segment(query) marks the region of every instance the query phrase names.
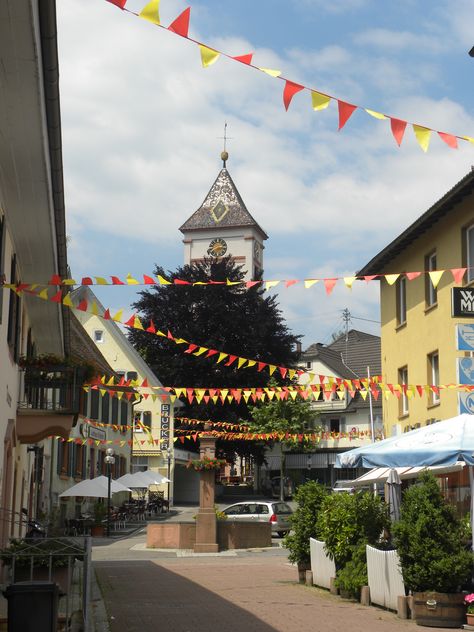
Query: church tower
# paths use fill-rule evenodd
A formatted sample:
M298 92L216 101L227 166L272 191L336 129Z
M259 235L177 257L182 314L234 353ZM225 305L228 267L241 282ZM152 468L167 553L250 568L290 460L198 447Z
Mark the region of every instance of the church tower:
M246 280L253 280L263 273L263 243L268 237L249 212L246 207L226 167L228 154L225 150L221 155L223 166L203 203L180 228L184 238L184 264L196 263L210 257L216 258L230 255L236 264L244 266Z

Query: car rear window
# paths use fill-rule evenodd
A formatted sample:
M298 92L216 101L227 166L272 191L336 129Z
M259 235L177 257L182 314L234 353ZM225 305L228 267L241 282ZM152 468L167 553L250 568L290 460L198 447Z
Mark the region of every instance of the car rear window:
M289 514L293 513L291 507L286 503L281 502L272 504L274 514Z

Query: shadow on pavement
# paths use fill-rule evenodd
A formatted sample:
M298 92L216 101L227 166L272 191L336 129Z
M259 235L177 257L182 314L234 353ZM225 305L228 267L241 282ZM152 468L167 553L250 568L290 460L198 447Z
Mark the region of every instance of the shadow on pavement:
M154 632L161 630L168 632L207 632L221 630L228 632L256 631L261 632L275 632L275 629L245 610L194 582L180 575L149 561L128 562L96 562L94 565L106 607L111 632ZM213 571L203 565L202 574Z

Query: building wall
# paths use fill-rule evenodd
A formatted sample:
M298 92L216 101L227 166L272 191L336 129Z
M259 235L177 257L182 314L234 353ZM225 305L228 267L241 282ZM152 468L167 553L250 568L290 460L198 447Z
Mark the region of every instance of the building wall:
M437 351L439 355L439 382L445 384L457 382L456 358L463 354L456 351L455 338L455 324L473 322L468 318L456 319L451 317L451 288L455 286L451 272L445 272L437 288L437 305L427 309L425 301L425 274L406 283L407 316L405 325L397 326L396 285L389 286L385 281L381 281L381 303L382 373L385 383L399 383L398 368L408 366L408 383L425 385L431 382L428 373L427 355ZM459 268L463 266L462 253L462 228L474 221L474 206L472 197L466 199L430 230L419 238L396 258L382 272L418 271L425 270L425 257L436 248L437 260L437 269ZM430 419L445 419L458 414L458 396L455 390L442 390L439 403L434 405L426 394L421 397L417 394L408 401L409 414L405 415L401 413L399 401L395 396L390 396L384 403L384 423L386 436L407 430L419 423L423 425Z

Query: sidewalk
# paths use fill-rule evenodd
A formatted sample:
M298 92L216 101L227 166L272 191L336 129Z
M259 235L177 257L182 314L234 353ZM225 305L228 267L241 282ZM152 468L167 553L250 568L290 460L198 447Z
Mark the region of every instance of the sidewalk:
M212 632L222 630L229 632L339 632L344 629L353 632L416 632L415 622L401 620L393 613L336 597L323 590L298 584L296 568L288 563L286 551L277 545L269 549L230 551L214 554L195 554L191 551L149 550L145 548L145 532L120 540L109 541L93 548L93 558L103 602L97 592L92 608L96 614L94 632L155 632L160 629L169 632ZM185 514L197 511L192 506L179 515L181 519L186 519ZM428 632L439 628L423 628Z

